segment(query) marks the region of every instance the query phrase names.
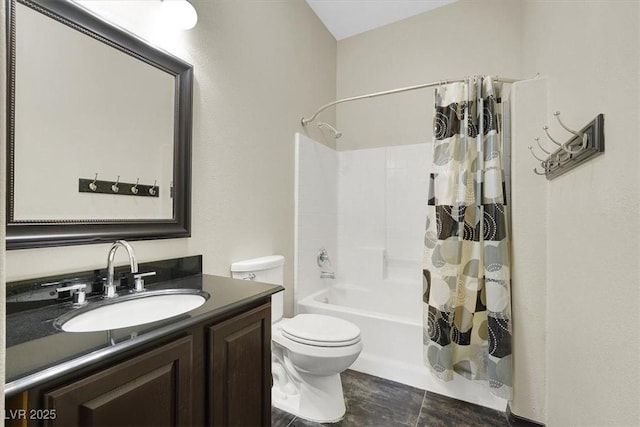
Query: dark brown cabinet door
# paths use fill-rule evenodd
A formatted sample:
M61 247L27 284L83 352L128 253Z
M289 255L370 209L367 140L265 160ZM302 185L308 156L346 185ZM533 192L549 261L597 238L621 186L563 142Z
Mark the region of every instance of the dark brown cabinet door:
M55 409L55 420L51 420L48 425L55 426L136 426L190 426L192 418L192 389L191 382L192 370L193 340L191 336L187 336L83 379L44 394L45 404L48 409Z
M209 327L209 340L208 387L210 391L208 404L209 424L215 426L270 426L271 420L271 312L270 303L261 306L225 321Z

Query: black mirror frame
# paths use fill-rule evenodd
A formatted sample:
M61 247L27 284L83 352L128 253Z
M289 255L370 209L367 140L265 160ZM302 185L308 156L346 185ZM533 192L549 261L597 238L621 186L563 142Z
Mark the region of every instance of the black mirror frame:
M20 3L87 35L175 76L176 101L174 135L173 202L173 219L58 221L14 221L13 189L14 177L15 112L13 104L15 97L15 53L16 21L15 16L16 0L7 1L7 39L8 43L7 104L7 204L6 249L18 249L112 242L117 239L140 240L190 237L191 197L191 145L192 123L193 66L98 18L84 9L68 1L34 0L17 0Z

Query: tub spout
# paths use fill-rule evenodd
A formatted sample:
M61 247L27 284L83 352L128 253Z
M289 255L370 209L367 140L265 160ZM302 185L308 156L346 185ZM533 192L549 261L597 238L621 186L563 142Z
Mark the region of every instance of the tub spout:
M334 272L329 272L321 271L320 278L335 279L335 276Z

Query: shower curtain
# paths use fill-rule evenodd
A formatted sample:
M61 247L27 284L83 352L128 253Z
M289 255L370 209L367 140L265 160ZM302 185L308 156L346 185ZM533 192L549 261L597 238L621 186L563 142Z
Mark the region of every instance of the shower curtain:
M423 268L424 362L441 380L452 380L454 372L470 379L487 379L493 394L506 399L511 399L512 380L509 243L500 127L501 85L489 77L476 77L464 82L442 85L436 89L436 109L434 123L433 167L430 182Z

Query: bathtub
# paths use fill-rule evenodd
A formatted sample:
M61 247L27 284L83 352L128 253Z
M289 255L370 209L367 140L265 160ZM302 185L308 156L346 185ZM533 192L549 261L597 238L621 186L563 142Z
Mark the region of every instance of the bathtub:
M422 353L422 311L421 282L418 287L413 282L391 281L386 280L378 284L362 286L345 283L334 284L297 302L297 313L306 313L330 315L352 322L360 328L363 345L363 350L351 369L494 409L504 411L508 402L492 395L485 381L471 381L456 375L454 380L446 383L436 379L423 364Z

